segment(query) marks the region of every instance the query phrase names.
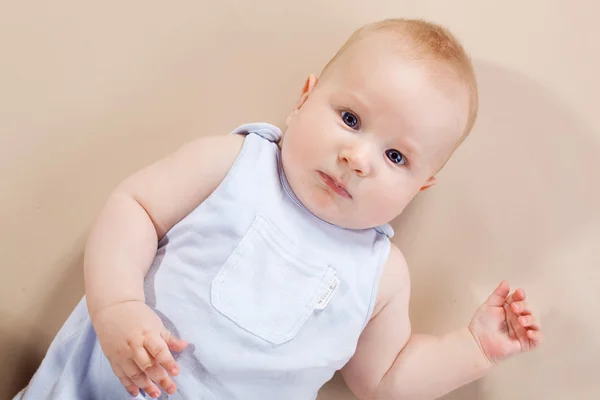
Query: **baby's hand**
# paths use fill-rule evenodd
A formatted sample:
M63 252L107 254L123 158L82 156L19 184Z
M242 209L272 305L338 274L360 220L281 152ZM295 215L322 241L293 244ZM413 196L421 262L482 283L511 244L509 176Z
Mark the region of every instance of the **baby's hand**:
M490 296L483 305L479 307L471 321L469 328L487 359L492 363L496 363L513 355L531 350L537 347L542 343L543 337L540 331L540 326L533 315L526 301L526 293L519 288L509 296L510 289L507 282L503 281Z
M121 383L133 396L137 396L141 388L152 397L157 399L160 395L160 390L154 382L158 383L167 393L172 394L176 391L176 386L169 374L173 376L178 374L178 367L170 351L180 352L187 347L187 343L176 338L166 329L157 314L144 303L139 301L130 301L110 306L99 311L93 318L95 329L102 349Z

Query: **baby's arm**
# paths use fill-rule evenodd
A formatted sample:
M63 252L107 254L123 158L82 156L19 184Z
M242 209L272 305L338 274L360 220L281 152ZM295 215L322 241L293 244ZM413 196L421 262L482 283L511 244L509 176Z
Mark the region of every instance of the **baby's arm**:
M160 320L144 303L144 278L155 256L158 242L170 229L209 196L220 183L238 155L244 139L239 135L200 138L190 143L171 155L141 170L125 180L111 195L92 228L86 245L84 263L86 297L91 319L104 351L121 381L131 392L136 393L138 387L152 393L158 390L149 377L169 391L174 390L174 384L162 367L176 374L177 366L169 351L165 351L167 346L173 350L181 350L186 344L172 337L164 328ZM155 331L143 338L143 331Z
M360 338L356 354L342 370L342 374L350 389L361 399L435 399L485 375L496 361L521 351L525 351L535 347L542 341L539 327L524 302L524 294L521 290L508 297L508 287L504 282L478 310L470 326L440 337L425 335L411 334L409 311L410 284L405 260L397 248L393 245L380 287L381 308L377 310ZM523 304L520 314L509 312L504 303ZM528 318L528 327L518 326L517 319L521 322ZM509 337L509 329L514 333Z
M243 140L241 135L207 137L195 140L163 159L137 172L122 182L112 193L93 226L87 241L84 261L86 293L89 311L92 315L108 306L126 301L144 301L143 280L156 254L158 241L177 223L208 197L220 183L232 165L240 150Z

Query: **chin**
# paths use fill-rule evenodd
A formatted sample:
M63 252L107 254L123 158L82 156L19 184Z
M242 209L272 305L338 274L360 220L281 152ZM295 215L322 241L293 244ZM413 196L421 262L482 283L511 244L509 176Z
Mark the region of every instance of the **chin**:
M369 224L365 221L361 220L357 220L348 216L354 214L353 212L343 212L343 213L336 209L334 210L328 209L330 210L324 209L326 210L320 210L316 212L311 210L318 218L331 224L345 229L359 230L364 229L371 228L378 225L373 225Z
M334 214L333 213L322 219L337 226L347 229L359 230L375 228L388 223L392 220L390 219L382 218L382 216L372 215L367 215L359 210L354 210L350 211L347 211L343 213L338 212ZM357 214L361 216L360 218L356 218Z

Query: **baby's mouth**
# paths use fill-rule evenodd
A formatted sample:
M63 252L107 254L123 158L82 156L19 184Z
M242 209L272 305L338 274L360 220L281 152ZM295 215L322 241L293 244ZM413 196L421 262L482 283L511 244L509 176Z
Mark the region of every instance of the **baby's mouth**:
M353 198L340 181L320 171L319 172L322 181L333 191L341 197L349 199Z

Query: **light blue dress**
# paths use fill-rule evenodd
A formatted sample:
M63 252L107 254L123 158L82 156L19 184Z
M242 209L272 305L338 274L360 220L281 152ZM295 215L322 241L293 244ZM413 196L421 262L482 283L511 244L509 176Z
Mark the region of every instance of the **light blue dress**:
M228 174L211 196L169 231L160 242L155 260L145 280L146 301L159 315L167 328L178 337L190 342L190 347L175 356L180 368L180 375L174 378L179 390L173 395L162 394L164 399L249 400L315 400L318 391L354 354L359 337L372 313L381 271L388 257L392 232L388 225L366 230L348 230L330 224L311 214L295 197L282 170L277 142L282 132L272 124L244 124L232 133L246 135L241 152ZM84 296L56 336L39 368L29 384L16 398L26 400L60 399L69 400L105 399L114 400L134 398L119 383L101 349L89 317ZM142 390L137 399L150 399Z

